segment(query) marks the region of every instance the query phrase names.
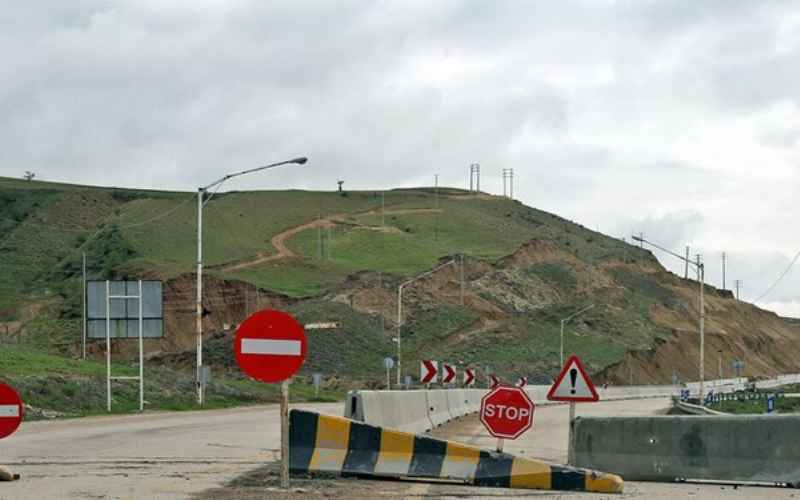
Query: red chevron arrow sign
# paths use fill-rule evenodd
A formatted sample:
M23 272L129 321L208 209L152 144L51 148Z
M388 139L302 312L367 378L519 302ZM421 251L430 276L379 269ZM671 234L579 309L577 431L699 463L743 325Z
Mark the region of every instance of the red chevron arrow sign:
M500 381L499 380L495 375L491 374L489 375L490 383L490 389L494 389L500 385Z
M420 382L423 384L435 383L437 380L438 368L438 364L436 361L428 360L422 360L421 363L421 369Z
M528 386L528 381L527 377L520 377L515 385L518 387L522 387L524 388L527 384Z
M475 373L473 369L466 368L464 372L463 379L463 383L465 387L468 387L474 385L475 381Z
M442 383L447 384L454 383L456 379L456 371L455 367L446 363L443 363L443 372L444 370L443 376Z

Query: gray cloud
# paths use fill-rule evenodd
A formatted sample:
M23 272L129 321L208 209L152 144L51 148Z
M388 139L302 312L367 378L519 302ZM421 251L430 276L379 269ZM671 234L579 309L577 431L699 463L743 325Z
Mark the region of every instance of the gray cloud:
M339 177L352 189L431 184L436 172L444 185L465 186L469 163L481 162L487 191L500 192L500 169L514 166L520 200L621 237L639 229L679 249L688 243L710 256L725 250L736 257L750 289L765 289L794 254L798 242L792 232L798 169L796 110L800 101L800 6L790 1L751 2L730 0L609 2L425 1L391 2L343 1L266 2L40 1L9 4L0 16L0 174L15 176L32 169L43 179L190 190L228 172L303 154L312 158L308 166L239 179L229 189L296 187L333 189ZM785 290L776 288L771 307L800 302L792 291L800 282L790 275Z

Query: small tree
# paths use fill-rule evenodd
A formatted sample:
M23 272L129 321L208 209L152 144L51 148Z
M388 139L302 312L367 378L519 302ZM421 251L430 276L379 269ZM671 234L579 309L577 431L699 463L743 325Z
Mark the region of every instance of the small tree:
M24 180L30 181L35 177L35 173L30 171L26 171L23 177L26 179Z

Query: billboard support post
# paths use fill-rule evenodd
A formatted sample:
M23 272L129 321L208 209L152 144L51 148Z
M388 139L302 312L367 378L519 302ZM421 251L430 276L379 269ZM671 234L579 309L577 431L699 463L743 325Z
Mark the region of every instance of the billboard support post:
M111 295L111 281L106 280L105 284L106 322L106 357L107 379L107 411L111 413L112 405L112 395L111 386L112 380L139 380L139 410L144 411L144 382L143 359L143 299L142 280L138 280L138 295L127 295L127 291L122 295ZM139 376L120 376L112 377L111 372L111 300L128 300L135 299L138 301L138 332L139 354ZM125 325L127 333L127 323L123 323Z

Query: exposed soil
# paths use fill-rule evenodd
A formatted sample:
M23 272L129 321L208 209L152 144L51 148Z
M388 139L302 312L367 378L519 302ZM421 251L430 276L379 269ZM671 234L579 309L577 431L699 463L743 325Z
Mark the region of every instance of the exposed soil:
M332 498L336 499L365 498L399 499L405 498L409 487L414 484L397 481L364 480L352 477L343 477L322 474L306 475L292 475L290 479L290 488L286 490L280 488L280 469L276 462L253 470L236 478L220 488L212 489L190 497L195 500L230 499L242 500L257 499L272 499L277 500L315 498Z

